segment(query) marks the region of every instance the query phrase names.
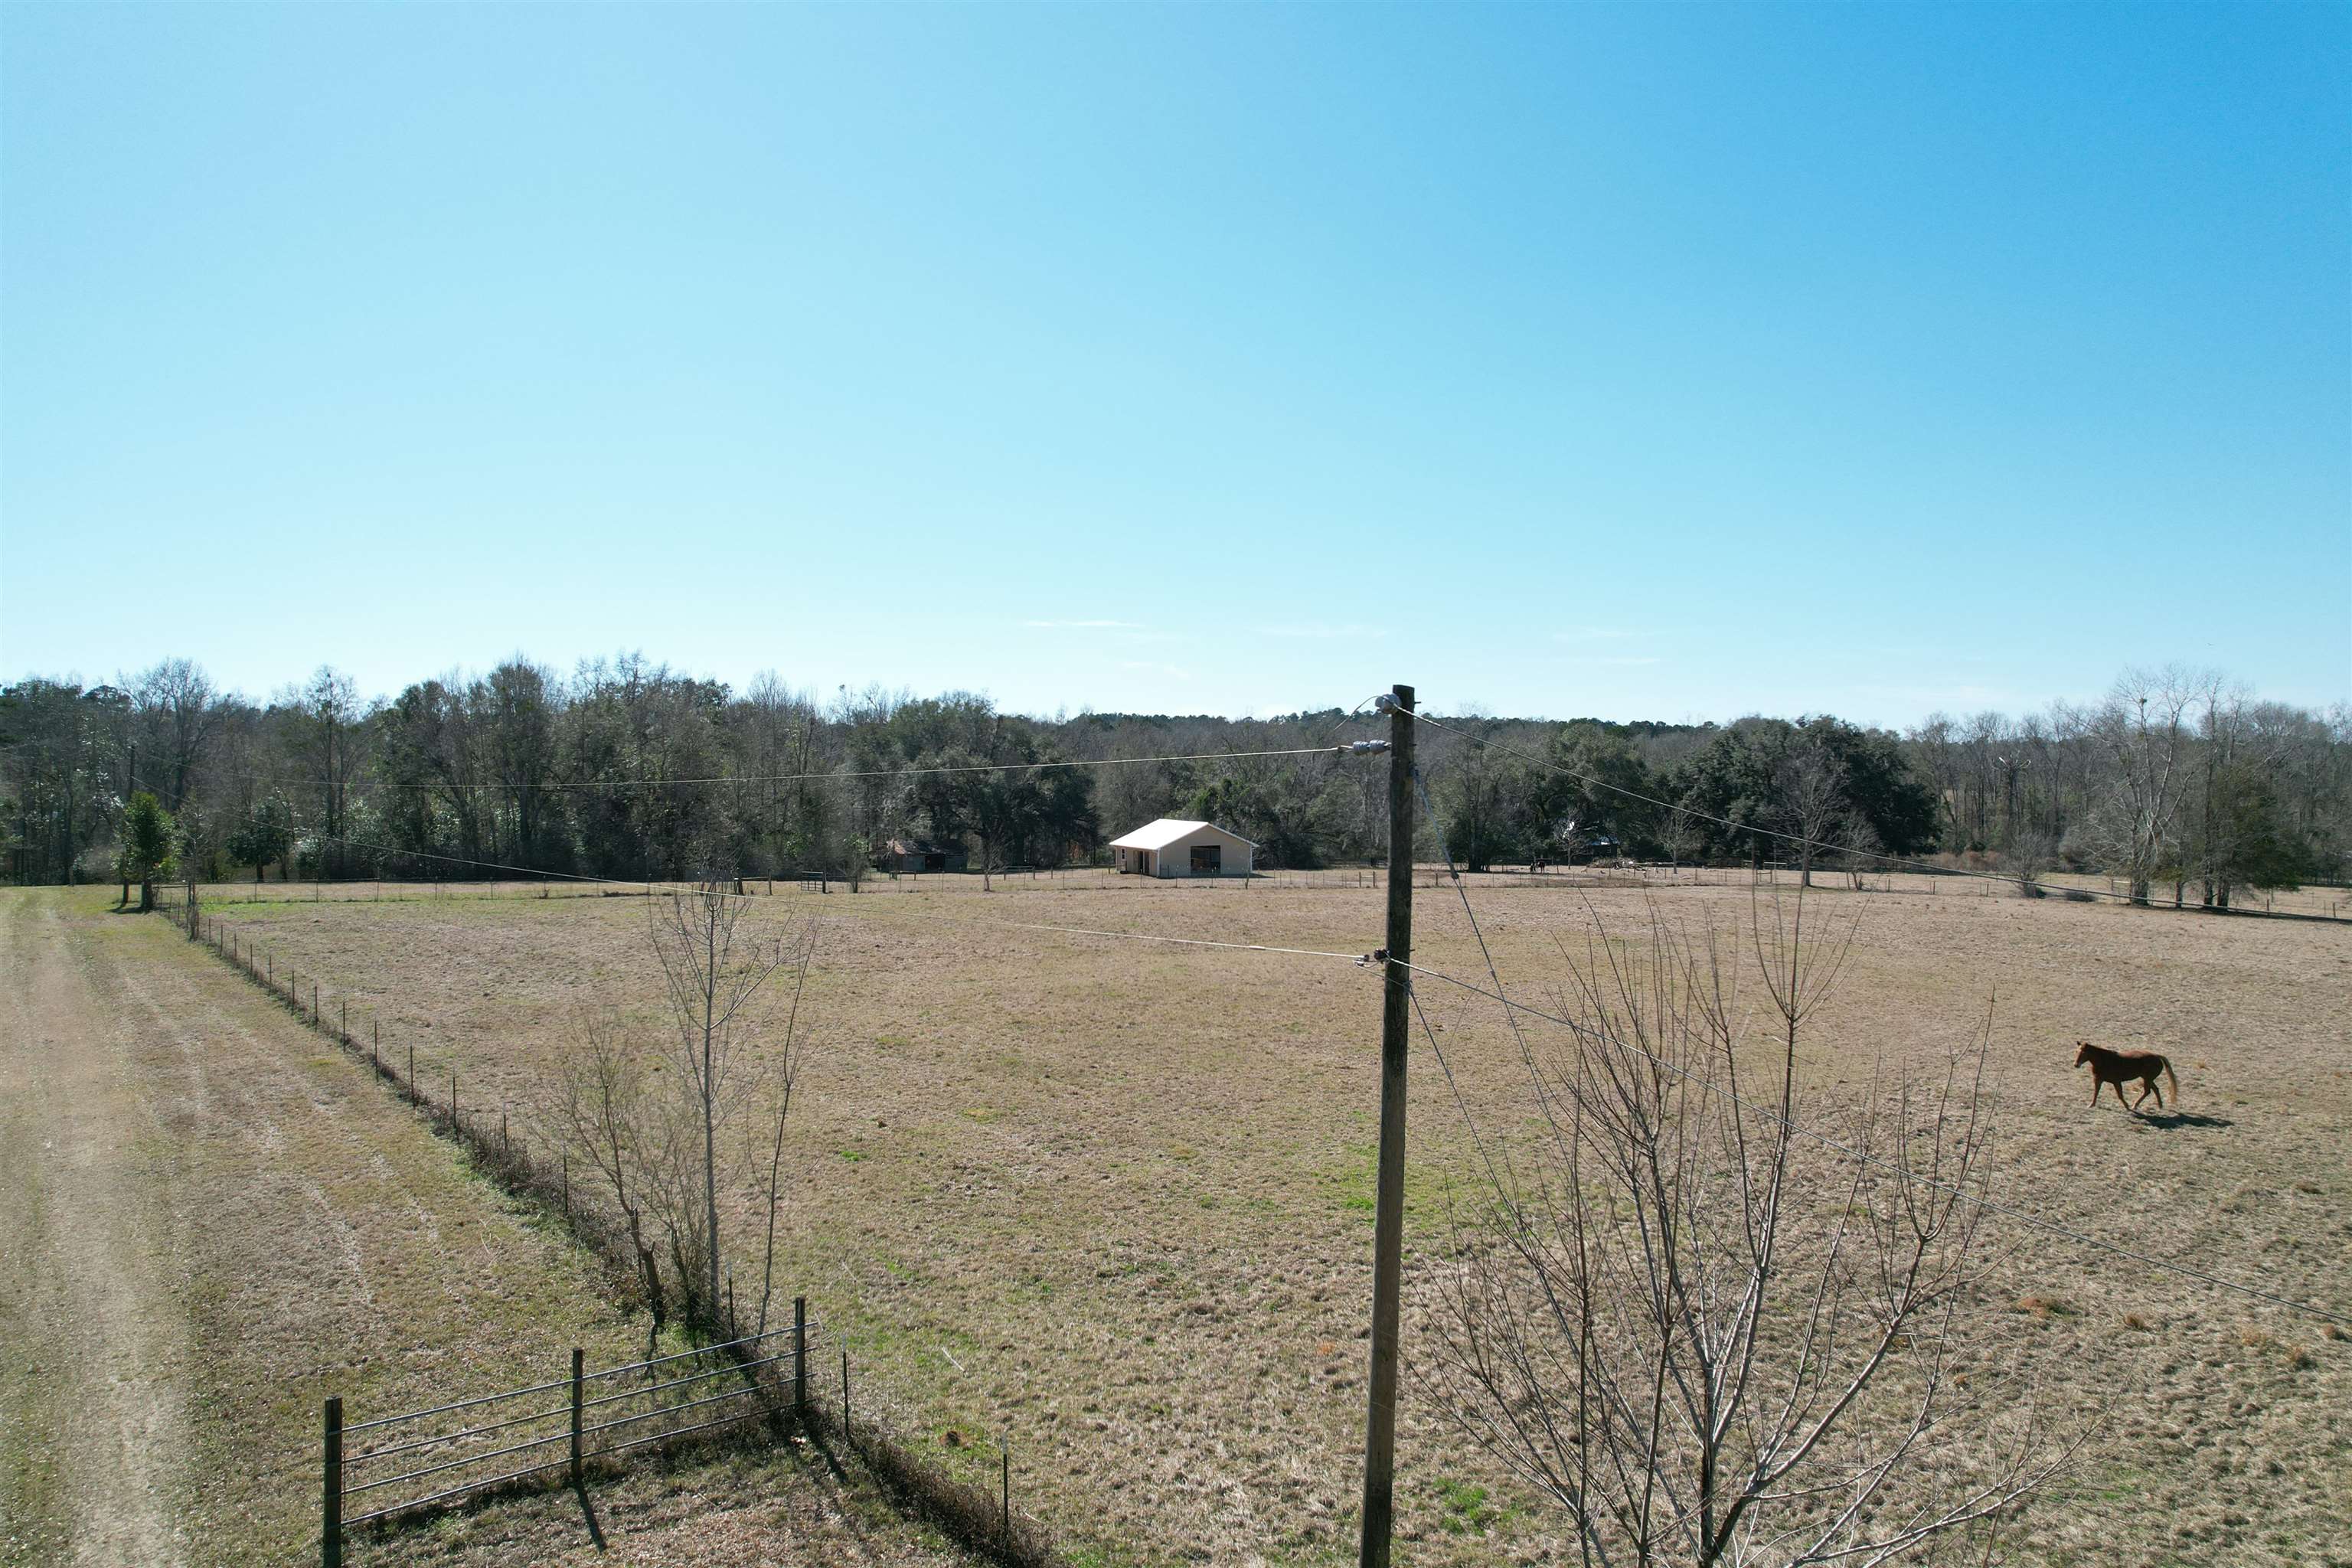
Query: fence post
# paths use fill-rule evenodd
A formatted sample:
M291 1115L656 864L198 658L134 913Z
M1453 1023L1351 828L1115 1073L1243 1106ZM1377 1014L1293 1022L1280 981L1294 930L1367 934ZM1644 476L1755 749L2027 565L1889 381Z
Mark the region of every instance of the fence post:
M325 1399L323 1419L323 1472L321 1554L322 1568L341 1568L342 1402L339 1395Z
M405 1090L412 1103L417 1099L415 1063L415 1046L413 1039L409 1049L408 1074Z
M841 1352L843 1417L843 1430L845 1441L852 1441L849 1370L849 1356L845 1344Z
M1008 1428L1001 1438L1002 1479L1001 1539L1008 1547L1011 1543L1009 1432Z
M804 1419L807 1406L807 1393L806 1297L802 1295L794 1298L794 1403L796 1415Z
M381 1027L380 1019L372 1021L372 1064L377 1072L381 1075L380 1047Z
M311 987L312 994L311 1021L315 1030L320 1025L319 989L316 981Z
M572 1219L572 1208L569 1193L569 1158L567 1150L562 1154L562 1194L563 1213L568 1225Z
M570 1459L572 1483L578 1489L583 1482L583 1351L575 1345L572 1350Z
M339 1028L342 1043L348 1046L350 1042L348 1028L348 998L344 998L340 1005L340 1020Z

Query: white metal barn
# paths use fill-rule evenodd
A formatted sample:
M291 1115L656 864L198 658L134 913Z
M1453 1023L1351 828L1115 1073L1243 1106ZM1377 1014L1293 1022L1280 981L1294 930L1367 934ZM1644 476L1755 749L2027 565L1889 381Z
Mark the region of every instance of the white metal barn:
M1253 871L1255 843L1207 822L1160 818L1110 842L1116 869L1120 873L1165 878L1246 875Z

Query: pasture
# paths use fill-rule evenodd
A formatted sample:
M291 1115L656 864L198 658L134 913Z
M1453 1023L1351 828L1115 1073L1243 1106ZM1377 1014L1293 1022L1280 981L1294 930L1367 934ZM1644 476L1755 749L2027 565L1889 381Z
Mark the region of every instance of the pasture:
M1018 877L984 895L975 877L754 899L754 921L818 921L814 1047L789 1128L780 1275L848 1335L869 1396L950 1462L992 1473L996 1438L1010 1434L1016 1498L1096 1562L1326 1563L1351 1559L1362 1403L1378 1065L1379 972L1337 958L1165 945L1034 929L1053 925L1358 954L1381 943L1381 891L1347 873L1247 885ZM2342 1311L2352 1309L2352 1180L2344 1131L2352 1105L2352 945L2344 928L2015 898L2000 888L1902 878L1814 890L1805 918L1854 922L1847 971L1805 1042L1804 1079L1825 1094L1863 1092L1874 1070L1961 1044L1988 1005L2002 1200L2080 1232ZM1985 1356L2030 1370L2060 1417L2099 1423L2063 1482L2030 1511L2011 1552L2037 1563L2352 1562L2352 1345L2307 1318L1999 1220L1994 1267L1969 1327ZM220 889L213 910L305 979L434 1084L456 1068L469 1106L504 1110L523 1136L588 1007L613 1006L647 1033L667 1027L641 898L533 897L534 889L382 890L353 901L276 887ZM1419 990L1454 1077L1415 1039L1406 1269L1408 1368L1449 1246L1444 1205L1474 1174L1465 1125L1524 1130L1529 1108L1516 1051L1495 1003L1426 979ZM1622 942L1654 919L1733 932L1755 912L1746 876L1683 877L1649 887L1499 875L1468 880L1496 966L1515 995L1543 1001L1597 931ZM1447 1424L1408 1372L1398 1451L1400 1559L1419 1564L1556 1560L1566 1541L1555 1517ZM2182 1114L2158 1120L2091 1106L2088 1075L2071 1069L2076 1038L2169 1055L2182 1081ZM1483 962L1450 885L1418 894L1416 960L1483 984ZM757 1258L757 1220L744 1194L725 1221L736 1258Z

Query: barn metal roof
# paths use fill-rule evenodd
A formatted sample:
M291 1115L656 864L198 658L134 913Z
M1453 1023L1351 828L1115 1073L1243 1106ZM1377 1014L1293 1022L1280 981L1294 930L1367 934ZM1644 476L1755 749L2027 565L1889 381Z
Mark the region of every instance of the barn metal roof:
M1239 835L1203 821L1162 818L1153 821L1127 835L1110 841L1109 847L1146 850L1158 850L1180 840L1194 832L1204 828L1223 834L1254 848L1257 845Z

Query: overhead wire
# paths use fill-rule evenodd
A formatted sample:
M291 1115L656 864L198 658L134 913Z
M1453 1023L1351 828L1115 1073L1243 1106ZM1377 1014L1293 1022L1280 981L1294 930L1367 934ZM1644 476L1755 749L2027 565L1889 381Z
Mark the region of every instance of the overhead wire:
M2330 1323L2352 1328L2352 1317L2307 1304L2172 1260L2093 1237L2022 1209L1926 1176L1780 1116L1774 1110L1748 1100L1685 1068L1635 1047L1628 1048L1709 1092L1786 1127L1789 1132L1903 1179L1926 1185L2047 1234ZM1514 1016L1520 1013L1590 1037L1595 1033L1587 1026L1514 1000L1507 994L1459 871L1453 863L1442 825L1417 766L1412 778L1418 797L1435 831L1453 883L1475 936L1493 986L1492 990L1424 965L1404 962L1401 967L1498 1002L1504 1008L1524 1057L1529 1052ZM1087 928L940 915L927 911L898 910L911 917L1104 939L1134 941L1210 949L1339 959L1364 965L1371 955ZM892 776L900 773L988 772L1006 769L1329 753L1335 749L1320 746L1246 752L1203 753L1051 763L959 765L940 768L889 770L884 773L788 775L799 778ZM342 835L321 835L348 847L389 855L573 882L655 887L657 879L618 879L547 870L366 843ZM1538 765L1638 801L1669 809L1683 809L1468 732L1406 709L1407 717L1484 747L1490 745ZM1821 847L1841 847L1693 810L1690 815L1732 828ZM1908 858L1873 853L1871 858L1923 868L1940 874L1989 875L1952 871ZM1435 1045L1424 1015L1422 1028ZM1446 1064L1444 1071L1453 1087L1453 1069Z
M1497 750L1535 765L1633 801L1740 832L1837 854L1918 869L1930 874L2010 882L2016 879L2007 874L1946 867L1917 858L1843 845L1733 819L1640 793L1489 737L1483 737L1409 709L1405 712L1418 723L1454 734L1483 749ZM2068 888L2067 892L2128 901L2130 896L2096 889Z
M2229 1291L2279 1306L2304 1316L2352 1328L2352 1316L2318 1307L2073 1229L2022 1208L1978 1194L1881 1158L1781 1116L1777 1110L1733 1092L1703 1075L1622 1040L1612 1041L1710 1093L1788 1129L1790 1134L1832 1150L1864 1165L1928 1187L2045 1233ZM1521 1003L1501 993L1426 966L1407 963L1406 969L1501 1004L1504 1007L1593 1038L1602 1037L1587 1025Z
M1117 931L960 916L895 908L889 912L909 918L1185 946L1345 960L1360 965L1366 963L1367 954ZM623 879L538 869L372 844L340 835L320 835L349 848L575 882L647 888L674 884L729 899L751 899L755 896L732 892L688 879ZM826 918L870 922L869 917L835 914Z
M845 769L781 773L741 773L634 779L555 780L521 784L507 781L369 781L369 787L418 791L556 791L814 782L1110 767L1160 763L1338 754L1340 747L1317 746L1122 757L1057 759L1031 762L927 765L864 770ZM189 771L268 784L271 788L352 786L356 780L288 776L226 768L215 763L194 763ZM52 751L56 748L20 743L5 749ZM1328 728L1334 730L1355 715L1350 713Z
M1633 1041L1603 1034L1587 1025L1525 1005L1510 997L1504 989L1474 908L1447 849L1447 867L1494 984L1491 990L1427 966L1404 961L1401 967L1500 1003L1530 1072L1535 1065L1514 1016L1523 1014L1632 1052L1709 1094L1717 1096L1802 1138L1874 1169L1929 1188L2037 1230L2254 1300L2282 1307L2305 1317L2352 1328L2352 1316L2316 1307L2181 1263L2087 1235L2029 1211L1922 1173L1898 1163L1887 1161L1809 1127ZM1442 847L1445 831L1424 788L1419 796ZM1462 1098L1441 1052L1439 1058L1459 1106ZM1423 1015L1422 1026L1434 1051L1436 1043Z

